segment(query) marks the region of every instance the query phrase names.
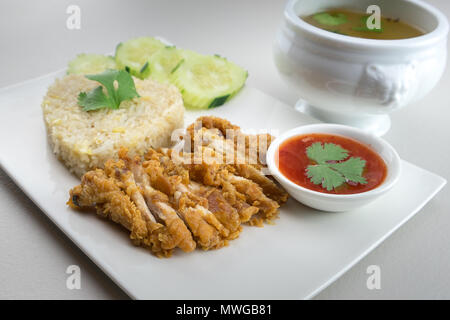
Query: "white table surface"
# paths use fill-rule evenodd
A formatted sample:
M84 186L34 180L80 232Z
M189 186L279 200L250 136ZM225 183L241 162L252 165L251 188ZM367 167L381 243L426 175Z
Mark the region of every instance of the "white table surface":
M205 53L218 53L249 69L248 85L258 88L289 104L294 104L297 97L281 82L273 63L271 49L273 40L282 16L284 1L266 0L114 1L47 0L43 1L5 0L0 3L0 87L23 81L64 67L69 59L81 52L111 53L117 43L132 37L144 35L161 35L178 45ZM0 169L0 299L123 299L128 297L54 226ZM450 189L448 185L420 212L365 258L334 283L318 295L316 299L439 299L450 299ZM450 180L450 73L448 67L441 82L425 99L392 115L392 128L385 137L398 151L402 158L438 174ZM79 265L82 273L81 290L66 289L66 268L70 265ZM66 29L66 9L71 3L81 7L81 30ZM366 270L369 265L378 265L381 269L381 290L368 290L366 286L367 277ZM428 0L433 4L450 17L450 0Z

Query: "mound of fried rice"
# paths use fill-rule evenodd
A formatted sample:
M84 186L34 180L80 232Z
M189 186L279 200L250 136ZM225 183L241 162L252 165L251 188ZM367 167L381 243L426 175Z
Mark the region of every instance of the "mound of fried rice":
M50 86L42 104L44 119L50 143L55 154L69 169L79 177L86 172L95 168L102 168L106 160L117 157L118 150L122 147L128 148L130 155L142 155L151 147L156 148L170 146L172 130L183 127L184 111L182 97L178 89L173 86L159 83L152 80L141 80L134 78L136 88L140 98L122 102L119 109L111 109L107 108L94 111L84 111L78 104L78 96L81 91L87 92L97 87L99 83L88 79L81 75L67 75Z

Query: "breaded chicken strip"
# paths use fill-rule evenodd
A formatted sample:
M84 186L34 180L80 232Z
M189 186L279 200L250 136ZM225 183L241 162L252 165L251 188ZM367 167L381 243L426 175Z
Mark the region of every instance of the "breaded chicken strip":
M212 214L203 207L192 202L188 195L183 193L180 191L176 191L173 197L179 213L180 213L192 232L196 241L201 248L205 250L221 248L228 243L222 239L222 238L215 226L208 221Z
M134 244L147 246L159 257L171 255L172 250L163 248L160 238L161 230L163 226L157 223L148 223L134 203L133 203L128 195L123 192L114 179L108 177L103 170L98 169L87 172L82 178L81 184L70 190L70 197L68 204L70 207L78 209L95 207L99 215L122 225L131 232L130 237Z
M265 157L267 150L274 138L271 134L262 134L252 135L246 134L241 131L240 127L232 124L227 120L221 118L210 116L204 116L196 119L197 120L187 128L187 132L191 140L191 146L194 146L195 142L194 139L199 135L200 131L205 130L228 140L233 144L235 149L244 154L248 158L254 154L254 158L258 162L250 164L255 166L260 167L265 164ZM243 150L241 150L239 144L242 144ZM247 160L246 163L250 163Z
M108 160L105 164L105 173L110 177L118 180L118 184L134 202L146 221L148 229L152 229L154 225L159 225L159 239L161 242L161 247L166 250L171 250L178 246L180 242L178 234L172 234L167 227L157 222L151 211L148 207L139 187L137 185L133 173L125 166L125 162L121 160L116 161L112 160Z
M187 165L186 167L189 171L193 180L204 185L215 187L220 189L224 198L237 212L240 217L240 221L244 223L249 221L251 217L259 211L258 207L251 205L247 203L245 195L237 190L235 186L231 182L223 178L227 176L226 171L225 170L216 165L208 165L204 164L202 165Z
M227 172L223 165L212 163L193 164L191 160L191 164L185 164L177 158L177 154L170 149L161 149L161 152L171 158L173 158L176 163L188 170L190 179L198 183L217 188L219 188L225 200L235 209L236 209L240 217L240 221L244 223L248 222L252 216L253 216L260 210L256 206L250 205L246 202L246 197L243 193L238 192L234 185L223 177L227 177ZM188 156L192 159L194 156L192 153ZM186 152L183 156L187 156ZM205 159L206 155L202 158Z
M121 149L119 152L119 158L124 161L128 168L130 168L137 183L143 192L146 203L152 213L160 220L164 223L176 246L181 248L184 252L189 252L195 250L196 244L192 237L192 235L185 224L171 205L168 196L161 192L151 187L150 180L146 172L144 171L139 157L136 157L132 160L128 157L126 149Z
M235 125L231 124L228 120L212 116L203 116L196 119L194 123L187 127L187 131L190 135L190 137L194 137L197 131L202 128L211 129L217 129L221 132L223 136L226 136L227 132L234 131L240 131L240 127Z
M242 223L246 223L250 221L250 219L254 216L259 212L259 208L253 205L249 205L246 201L245 195L237 191L237 190L228 180L221 179L220 183L222 194L228 203L234 208L235 208L239 215Z
M281 204L285 203L288 198L288 193L260 171L261 165L257 163L257 154L255 153L257 147L251 148L252 152L243 150L239 150L233 140L227 139L210 129L202 128L195 131L197 142L192 144L194 152L203 156L203 159L212 159L208 162L212 162L219 157L221 163L227 164L227 169L235 174L251 180L260 185L267 196ZM256 135L253 140L249 138L252 136L246 136L248 139L256 141ZM205 150L209 150L206 154Z
M238 176L234 175L230 173L223 172L224 180L228 181L235 187L237 191L245 195L247 203L258 208L259 212L258 213L259 217L253 216L252 217L249 224L261 226L264 220L268 222L272 221L277 217L278 213L278 209L280 205L275 201L267 197L264 193L262 189L259 185L248 179Z
M199 146L198 149L203 155L203 159L207 163L190 165L185 166L190 172L193 177L202 177L201 182L207 185L217 186L221 186L226 182L230 183L236 190L236 191L245 196L245 201L251 206L258 207L260 215L257 219L256 216L251 222L252 225L257 225L261 226L263 220L267 220L268 222L276 218L278 213L279 203L265 195L263 189L256 183L244 177L236 175L228 170L226 169L227 165L216 165L213 160L210 161L208 157L212 156L214 159L214 153L215 151L207 147Z
M227 238L229 240L234 239L238 237L241 230L242 230L240 217L237 211L224 197L220 189L212 187L205 186L195 182L190 182L190 188L195 194L207 199L208 203L208 208L224 226L228 229L230 233Z
M171 203L192 232L194 237L199 245L205 250L219 248L227 244L225 240L229 235L229 231L220 222L207 208L208 204L207 200L194 194L183 182L184 176L175 174L184 172L180 168L176 168L175 164L167 157L162 154L152 150L145 157L150 160L144 161L143 166L148 174L153 187L167 194L172 199Z
M270 198L278 202L280 205L284 203L288 200L288 193L282 188L277 185L273 180L261 173L258 169L253 166L248 165L244 164L238 164L234 166L236 171L237 175L248 179L254 182L260 186L265 194Z
M152 158L157 161L159 161L164 168L164 172L169 175L172 174L179 174L184 177L188 176L189 180L183 179L184 188L192 194L191 197L195 195L200 199L206 199L206 203L202 205L213 213L216 217L225 227L234 238L239 235L240 225L239 215L236 211L227 201L223 196L221 191L218 189L206 186L202 186L197 183L189 182L191 178L191 174L188 169L187 169L181 165L177 165L170 157L171 153L170 149L160 149L160 151L150 150L146 158ZM208 164L203 167L208 169ZM178 168L175 171L174 168Z

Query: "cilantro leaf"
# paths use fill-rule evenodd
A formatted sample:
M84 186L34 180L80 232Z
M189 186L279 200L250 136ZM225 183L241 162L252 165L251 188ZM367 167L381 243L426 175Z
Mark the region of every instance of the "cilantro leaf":
M313 16L313 20L314 19L321 24L329 26L335 26L343 24L347 22L347 18L345 14L341 13L333 13L321 12L323 13L318 13Z
M317 185L320 185L327 190L330 191L340 186L345 183L350 181L355 183L366 184L367 180L362 175L364 169L366 164L366 161L358 157L352 157L344 161L341 161L348 157L348 151L341 147L333 143L324 143L316 142L307 148L306 151L308 158L317 163L307 166L306 173L311 182Z
M328 161L338 161L343 160L348 157L348 151L337 145L332 143L325 143L323 146L321 142L316 142L307 148L307 154L308 158L320 164L324 164Z
M330 168L334 169L344 176L347 181L351 181L363 184L367 183L367 181L362 175L366 162L360 158L351 157L346 161L338 163L329 164Z
M123 70L107 70L102 73L93 75L86 75L86 78L99 82L103 86L100 86L87 93L85 92L81 92L78 97L78 104L83 107L84 112L85 111L97 110L103 108L118 109L122 101L129 100L139 96L136 90L134 82L130 74ZM103 89L106 89L107 95L105 93Z
M78 97L78 101L79 105L83 106L83 111L88 111L97 110L109 105L111 103L110 102L103 92L103 88L104 87L100 86L87 93L85 92L81 92Z
M118 109L121 101L130 100L136 97L140 97L136 90L135 85L133 79L129 73L125 71L120 72L120 70L116 78L117 82L118 82L117 97L119 101L119 105L117 107Z
M332 169L326 165L310 165L307 169L307 175L314 184L318 185L322 185L322 187L330 191L339 186L343 184L346 180L339 172Z

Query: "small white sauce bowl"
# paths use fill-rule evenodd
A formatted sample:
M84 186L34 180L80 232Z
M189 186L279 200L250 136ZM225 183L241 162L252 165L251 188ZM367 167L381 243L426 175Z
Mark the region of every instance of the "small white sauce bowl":
M289 193L294 198L300 202L308 206L319 210L333 212L339 212L352 210L367 204L384 194L393 187L398 180L401 172L401 161L399 156L392 146L384 140L363 130L348 126L333 124L314 124L298 127L286 132L275 139L271 144L268 150L266 158L267 164L270 171L273 176ZM344 136L358 141L368 146L378 154L385 161L387 168L387 175L383 183L374 189L365 192L352 194L331 194L314 191L298 185L290 180L280 172L278 165L278 151L281 144L287 140L294 137L312 133L320 133Z

